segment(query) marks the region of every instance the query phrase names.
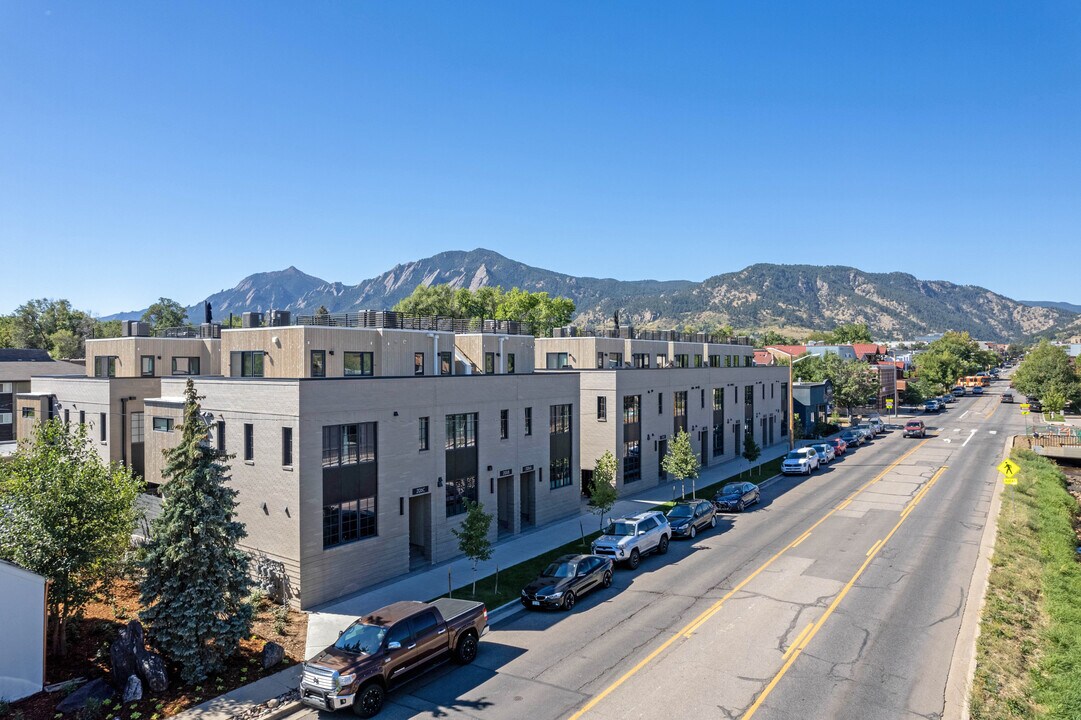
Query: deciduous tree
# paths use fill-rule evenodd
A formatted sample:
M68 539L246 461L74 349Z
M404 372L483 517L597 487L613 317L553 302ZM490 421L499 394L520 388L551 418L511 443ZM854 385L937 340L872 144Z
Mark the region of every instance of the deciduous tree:
M83 423L68 427L58 418L36 424L32 437L21 445L10 461L0 464L0 556L49 579L48 607L52 626L52 649L62 656L66 651L68 620L77 616L119 564L130 545L130 538L138 515L134 502L143 485L125 466L104 463L90 442Z
M151 325L152 334L158 335L166 328L182 327L187 325L187 310L177 302L168 298L162 297L145 311L141 319Z
M599 516L601 530L604 526L604 517L612 508L618 498L618 494L615 484L615 476L617 468L617 461L611 451L607 450L595 463L590 490L589 504L591 512Z
M1030 349L1012 377L1016 389L1028 396L1040 399L1046 408L1045 396L1056 391L1064 397L1064 404L1076 401L1081 397L1081 379L1070 363L1069 357L1064 348L1051 344L1045 339Z
M698 456L694 451L690 441L690 437L686 431L681 429L676 435L673 441L669 446L666 454L662 462L662 469L667 473L675 477L681 483L681 497L685 497L685 479L692 478L692 496L696 495L693 480L699 476L700 460Z
M208 429L201 417L199 399L190 378L186 386L184 416L180 444L165 453L162 514L153 522L143 566L146 573L141 589L142 619L159 650L181 666L181 676L188 682L199 682L223 667L224 661L235 653L240 640L249 634L252 621L252 608L246 601L250 588L249 558L237 545L246 534L243 524L235 519L236 491L226 486L227 459L208 446Z
M483 506L477 502L466 499L466 515L460 528L452 528L451 532L458 540L459 549L472 563L473 578L472 595L476 596L476 575L478 562L489 560L492 554L492 547L489 535L493 515L484 511Z

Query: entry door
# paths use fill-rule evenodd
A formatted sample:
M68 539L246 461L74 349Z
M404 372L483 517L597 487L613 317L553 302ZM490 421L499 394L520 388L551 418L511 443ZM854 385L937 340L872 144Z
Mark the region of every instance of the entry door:
M661 482L667 481L667 473L664 472L663 465L664 457L666 456L668 443L667 439L662 439L658 441L658 477Z
M498 479L498 532L502 534L510 533L514 532L513 521L514 493L513 477L506 477Z
M705 467L708 466L708 430L702 430L700 433L701 459L701 466Z
M762 445L766 445L767 435L767 419L763 418L761 421L762 441Z
M431 515L431 494L409 497L409 543L413 552L421 555L426 559L430 559Z
M734 423L732 427L733 437L733 448L737 457L741 456L743 452L743 439L740 433L741 427L740 423Z
M535 473L532 471L520 474L520 518L522 527L527 527L535 525Z

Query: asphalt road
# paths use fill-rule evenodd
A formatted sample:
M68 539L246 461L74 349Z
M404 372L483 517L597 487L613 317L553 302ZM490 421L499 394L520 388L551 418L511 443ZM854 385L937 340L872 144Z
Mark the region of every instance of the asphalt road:
M1006 434L1024 427L1016 405L998 406L1002 381L988 396L962 398L944 413L923 418L934 431L927 440L903 439L898 428L810 477L787 478L764 491L762 503L741 515L727 515L717 529L691 541L673 542L668 555L645 558L638 571L618 570L612 587L582 598L573 613L524 613L493 630L483 641L478 659L469 667L445 666L399 688L389 696L382 718L478 717L504 719L693 717L821 719L939 717L955 642ZM291 718L298 718L329 714L303 709Z

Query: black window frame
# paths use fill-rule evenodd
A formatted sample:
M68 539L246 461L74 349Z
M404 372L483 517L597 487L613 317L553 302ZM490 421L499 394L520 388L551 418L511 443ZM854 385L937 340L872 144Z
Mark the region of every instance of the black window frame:
M509 439L509 409L502 409L500 412L500 439L505 440Z
M532 436L533 432L533 428L532 407L525 407L523 412L524 432L524 436Z
M515 374L515 353L506 353L506 374Z
M597 422L607 422L607 407L606 403L607 399L605 395L597 395Z
M293 467L293 428L290 426L282 426L282 467Z
M495 360L496 356L496 352L484 352L484 374L496 374L496 365Z
M155 355L140 355L140 373L141 377L154 377L156 373ZM149 361L149 373L147 370L147 361Z
M430 451L430 416L422 416L418 418L418 438L419 452Z
M314 350L310 350L309 367L310 377L315 378L325 378L327 370L326 361L326 350Z
M99 378L116 377L116 368L118 356L103 356L94 356L94 377Z
M176 376L196 376L200 375L201 367L200 357L196 356L175 356L171 358L171 375ZM187 366L185 371L178 369L178 360L186 361Z
M414 352L414 376L421 376L425 375L425 352Z
M154 416L152 419L152 430L155 432L172 432L175 426L174 419L170 417L158 416Z
M233 370L238 377L245 377L260 378L265 376L265 351L257 350L250 350L248 351L236 351L232 354L239 365L239 371L235 366Z
M370 377L374 375L374 353L367 351L345 351L343 354L343 376L350 377ZM351 370L350 365L352 360L356 360L356 364L357 370Z
M244 423L244 441L243 450L244 456L243 458L245 462L254 462L254 423Z

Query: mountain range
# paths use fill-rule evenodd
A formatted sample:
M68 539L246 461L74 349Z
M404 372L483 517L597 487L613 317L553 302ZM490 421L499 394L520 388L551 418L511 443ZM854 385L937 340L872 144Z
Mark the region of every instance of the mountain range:
M841 323L865 322L877 339L904 339L949 330L967 331L979 339L1003 342L1039 334L1081 332L1081 308L1064 303L1016 301L981 287L918 279L907 273L868 273L855 268L839 266L757 264L735 272L716 275L701 282L640 280L635 281L573 276L527 265L489 250L450 251L400 265L354 286L306 275L295 267L250 275L233 288L209 295L215 318L248 311L282 309L305 315L324 305L330 312L388 309L419 285L446 284L474 289L485 286L517 287L572 298L577 305L576 325L602 324L618 312L622 322L645 327L707 327L729 324L740 330L770 328L796 335L831 329ZM188 308L191 320L202 320L202 301ZM116 314L105 319L131 319L141 317L142 311Z

